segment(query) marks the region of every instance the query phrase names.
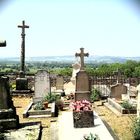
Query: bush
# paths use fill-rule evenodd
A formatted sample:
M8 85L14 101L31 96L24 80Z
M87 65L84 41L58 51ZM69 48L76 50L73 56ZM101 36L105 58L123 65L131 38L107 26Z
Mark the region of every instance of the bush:
M48 101L48 103L50 103L54 102L62 97L59 95L53 94L49 94L45 96L43 100L44 101Z
M122 105L121 106L126 109L131 110L131 109L135 109L134 105L133 107L132 104L129 103L129 101L123 101Z
M34 110L43 110L44 108L43 103L44 102L40 101L36 103L33 107Z
M100 92L96 89L93 88L92 90L91 97L90 97L93 102L99 100L100 100Z
M132 131L134 136L134 140L140 140L140 118L139 118L135 120L133 126Z

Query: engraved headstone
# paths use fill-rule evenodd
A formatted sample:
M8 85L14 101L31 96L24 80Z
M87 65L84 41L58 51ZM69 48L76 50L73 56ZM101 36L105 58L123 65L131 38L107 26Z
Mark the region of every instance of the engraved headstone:
M45 96L51 93L50 79L50 75L47 71L43 70L40 70L36 73L35 78L35 95L33 99L34 104L35 103L42 100Z

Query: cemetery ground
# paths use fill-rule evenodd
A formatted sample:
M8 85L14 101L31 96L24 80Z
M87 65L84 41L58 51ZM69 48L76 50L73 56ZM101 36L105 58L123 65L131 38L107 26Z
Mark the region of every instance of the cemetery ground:
M132 129L132 123L136 115L123 115L121 116L117 115L110 110L104 106L102 105L101 101L96 101L98 102L93 103L93 110L95 110L101 118L102 119L107 123L115 134L116 135L117 135L120 140L133 140L132 132L131 127ZM32 99L32 97L14 96L16 97L12 97L15 106L17 111L17 115L19 115L20 124L21 123L30 122L34 122L41 121L42 125L42 133L41 140L51 140L51 133L50 129L51 123L57 123L57 119L56 117L48 118L23 118L23 112L28 105ZM61 115L61 112L60 113Z

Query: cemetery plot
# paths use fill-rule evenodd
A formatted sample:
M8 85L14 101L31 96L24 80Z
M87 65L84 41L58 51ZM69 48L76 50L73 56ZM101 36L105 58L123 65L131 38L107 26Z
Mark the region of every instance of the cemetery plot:
M27 117L31 118L40 117L53 117L57 116L56 108L55 103L52 103L47 106L49 107L45 107L42 103L38 102L39 103L35 104L32 102L31 102L23 113L23 118L27 118Z
M105 103L105 105L111 109L111 111L113 107L114 108L122 114L136 114L137 113L136 106L132 106L128 101L124 101L123 103L123 101L119 102L116 100L109 98L108 99L108 104ZM109 103L109 107L108 105Z

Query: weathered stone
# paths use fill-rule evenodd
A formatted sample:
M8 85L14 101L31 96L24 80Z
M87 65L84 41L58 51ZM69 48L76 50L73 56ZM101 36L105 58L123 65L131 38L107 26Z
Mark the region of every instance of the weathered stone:
M112 98L121 99L122 98L122 94L127 94L127 87L120 83L116 83L118 84L112 86L111 89L110 97Z
M91 92L91 88L90 84L91 86L88 74L85 72L87 71L81 70L77 73L76 80L76 86L75 97L75 101L80 100L81 100L85 99L90 101Z
M62 76L58 76L56 79L56 90L63 90L64 88L64 80Z
M94 118L93 111L81 111L79 112L73 111L73 115L74 127L77 128L87 128L85 127L89 128L87 127L93 127L94 125Z
M17 78L16 81L16 90L28 90L28 79L26 78Z
M19 119L17 115L16 114L16 110L14 106L13 107L13 102L10 95L9 79L8 77L0 77L0 127L1 125L2 129L6 130L4 129L10 129L17 128L19 124Z
M42 100L43 98L51 92L50 81L50 76L48 72L44 70L40 70L36 73L35 78L35 95L33 99L34 104L35 103Z

